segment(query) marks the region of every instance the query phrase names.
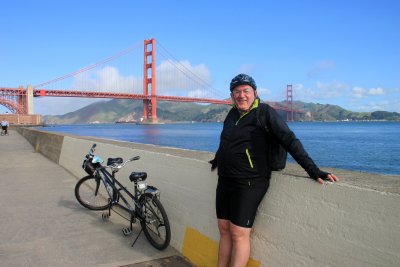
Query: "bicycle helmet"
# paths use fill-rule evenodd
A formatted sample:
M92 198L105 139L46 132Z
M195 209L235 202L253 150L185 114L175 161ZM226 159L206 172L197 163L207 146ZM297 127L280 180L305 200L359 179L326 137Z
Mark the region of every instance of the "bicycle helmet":
M250 85L254 90L258 89L254 80L251 76L244 74L239 74L232 79L230 85L230 91L232 92L234 88L240 85Z

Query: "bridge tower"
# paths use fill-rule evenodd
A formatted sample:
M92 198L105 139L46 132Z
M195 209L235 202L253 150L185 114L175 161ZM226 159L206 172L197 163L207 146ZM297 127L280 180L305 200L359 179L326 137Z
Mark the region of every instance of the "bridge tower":
M34 114L33 97L33 87L30 85L28 85L26 91L25 100L25 104L26 114L30 115Z
M287 106L289 110L288 112L287 110L287 121L294 121L294 117L293 100L293 94L292 85L287 85Z
M21 108L21 112L16 112L20 114L26 114L27 112L27 108L26 110L27 105L26 100L27 100L26 95L27 91L21 85L18 89L18 94L16 98L17 101L17 105Z
M157 107L156 90L156 73L155 50L155 46L154 42L155 42L154 38L148 40L144 40L144 67L143 80L143 93L145 97L150 95L150 97L143 100L144 111L143 116L144 121L149 122L157 123L158 122L156 111ZM149 91L151 92L149 95Z

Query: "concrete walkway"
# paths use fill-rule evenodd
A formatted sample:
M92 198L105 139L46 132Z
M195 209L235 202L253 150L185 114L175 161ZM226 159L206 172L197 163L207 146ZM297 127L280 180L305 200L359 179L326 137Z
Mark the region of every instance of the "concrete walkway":
M128 222L124 220L114 213L108 221L102 221L101 213L88 210L80 206L74 195L74 189L77 179L61 167L34 151L33 147L20 135L15 131L11 130L9 136L0 136L0 162L1 166L0 183L0 266L127 266L191 266L177 251L170 247L163 251L159 251L152 247L143 234L142 234L133 248L131 246L134 236L124 237L120 229L128 226ZM137 224L134 233L140 231Z

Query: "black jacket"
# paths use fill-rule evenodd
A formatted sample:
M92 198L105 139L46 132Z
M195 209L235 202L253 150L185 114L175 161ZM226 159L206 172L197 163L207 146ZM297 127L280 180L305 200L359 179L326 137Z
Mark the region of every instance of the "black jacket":
M244 178L254 178L263 177L270 178L271 174L271 170L267 158L267 148L272 139L261 126L257 119L257 110L260 100L256 99L254 104L249 112L241 116L238 110L234 106L230 111L226 117L221 135L219 148L216 154L215 161L218 167L218 175L221 177ZM312 178L317 179L318 177L325 178L327 173L321 171L309 156L295 135L289 128L286 123L273 108L267 106L265 117L267 126L270 132L275 138L292 156L307 172Z

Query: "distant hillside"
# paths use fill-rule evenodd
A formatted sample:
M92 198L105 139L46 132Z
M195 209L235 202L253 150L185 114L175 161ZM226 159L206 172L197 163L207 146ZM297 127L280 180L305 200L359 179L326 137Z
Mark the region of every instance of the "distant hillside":
M299 101L295 101L294 105L296 109L308 111L313 114L313 119L317 121L337 121L348 120L352 121L369 120L381 120L400 121L400 113L394 112L381 111L367 112L355 112L346 110L339 106L327 104L325 105L322 104L306 103Z
M143 115L143 103L140 101L135 101L124 99L116 99L112 100L97 102L75 111L63 115L53 116L44 116L44 120L46 124L75 124L98 123L109 123L131 121L139 121ZM157 115L159 120L164 122L185 121L210 122L223 121L231 106L222 105L168 102L157 102ZM327 105L295 101L294 108L306 111L313 115L310 117L304 116L300 117L296 117L296 120L308 120L323 121L352 120L387 120L400 121L400 113L383 111L367 112L352 112L335 105ZM280 104L285 105L285 101Z
M129 121L139 121L143 115L143 103L140 101L134 101L126 99L113 99L115 100L97 102L75 111L63 115L51 116L44 116L44 120L46 124L75 124L98 123L113 123L118 121L122 122ZM159 120L164 122L181 121L197 121L201 122L214 121L223 121L231 106L221 105L204 105L192 103L162 102L157 102L157 115Z

